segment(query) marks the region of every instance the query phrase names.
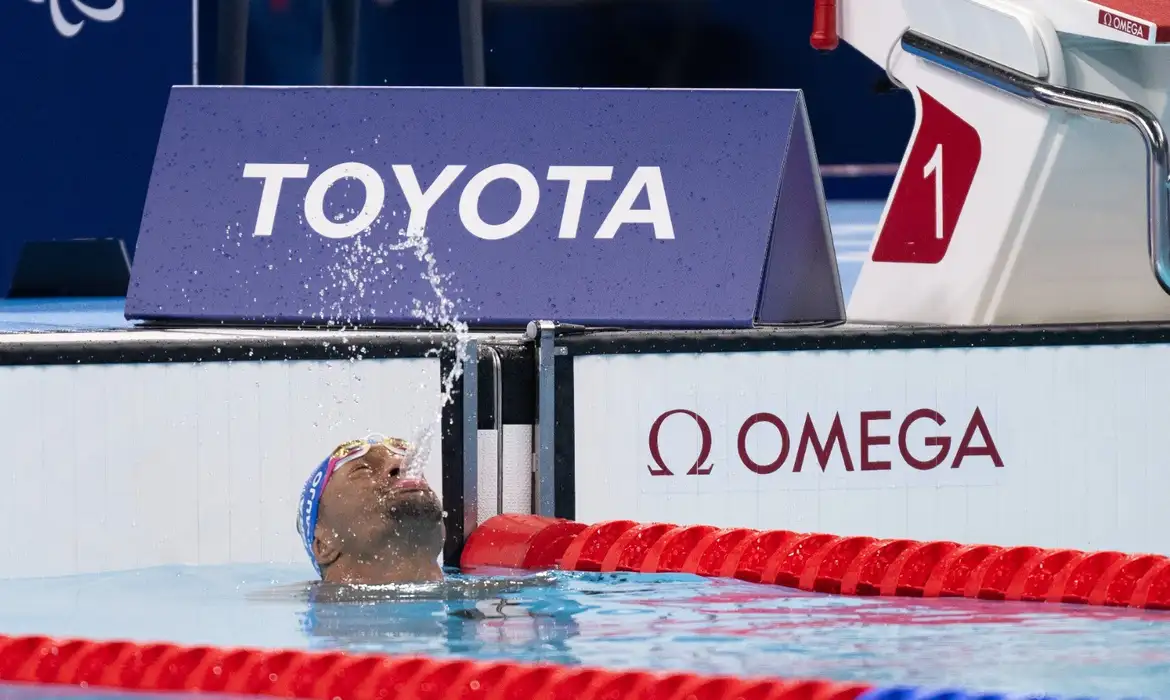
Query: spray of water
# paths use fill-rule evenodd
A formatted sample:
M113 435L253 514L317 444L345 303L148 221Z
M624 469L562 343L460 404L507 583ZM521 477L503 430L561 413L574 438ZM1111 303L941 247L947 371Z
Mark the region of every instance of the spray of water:
M401 253L412 254L421 266L420 275L434 295L433 299L413 299L411 308L402 310L420 321L420 325L444 331L447 337L441 349L452 351L455 360L441 378L441 402L435 414L425 417L410 438L411 448L406 457L404 469L409 476L421 477L432 450L435 437L440 432L442 409L451 402L454 385L462 375L470 338L468 326L457 314L457 299L450 295L450 279L440 272L429 240L421 228L399 229L396 237L373 244L365 242L365 233L357 236L338 248L335 262L325 269L331 280L318 291L323 306L315 315L329 326L342 328L358 326L378 313L377 305L382 302L380 290L394 283L407 268L400 260Z
M435 437L441 425L442 408L451 402L451 395L456 381L461 377L467 356L470 334L467 323L458 318L454 302L446 292L443 278L438 271L433 253L424 231L420 228L399 232L405 239L404 246L413 250L416 257L424 265L423 276L435 295L436 301L424 304L418 299L414 300L413 315L430 325L438 327L452 334L454 359L448 372L442 377L440 406L434 415L417 429L411 440L411 448L404 460L404 469L407 474L419 476L428 460Z

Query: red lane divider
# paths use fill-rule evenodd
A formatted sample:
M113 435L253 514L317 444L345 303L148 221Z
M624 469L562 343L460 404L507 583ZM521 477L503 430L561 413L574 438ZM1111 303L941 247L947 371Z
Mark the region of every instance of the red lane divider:
M66 685L140 691L204 692L314 700L619 700L634 698L641 700L853 700L871 688L867 685L822 681L751 680L686 673L667 674L497 662L360 655L332 652L272 651L76 640L56 640L45 637L0 637L0 682Z
M467 539L461 562L465 568L496 567L530 569L559 568L578 571L685 572L839 594L924 597L965 597L989 600L1040 601L1170 610L1170 558L1160 555L998 546L834 536L826 534L673 525L662 523L640 524L625 519L588 525L530 515L499 515L481 524Z

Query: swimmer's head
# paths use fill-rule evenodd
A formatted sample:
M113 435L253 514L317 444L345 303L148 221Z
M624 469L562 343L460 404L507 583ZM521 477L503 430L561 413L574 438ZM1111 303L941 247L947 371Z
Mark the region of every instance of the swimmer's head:
M302 491L297 518L297 526L309 557L322 579L332 582L376 584L438 580L443 576L437 561L445 536L442 506L438 497L422 477L404 473L408 444L403 440L372 436L363 440L353 440L339 446L312 472Z

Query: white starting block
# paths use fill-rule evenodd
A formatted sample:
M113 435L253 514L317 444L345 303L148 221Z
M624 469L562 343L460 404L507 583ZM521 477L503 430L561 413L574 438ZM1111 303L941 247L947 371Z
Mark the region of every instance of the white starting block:
M1162 126L1170 107L1170 1L1147 0L838 0L840 36L887 70L893 80L912 92L917 108L916 128L847 311L851 321L975 325L1170 320L1170 153Z

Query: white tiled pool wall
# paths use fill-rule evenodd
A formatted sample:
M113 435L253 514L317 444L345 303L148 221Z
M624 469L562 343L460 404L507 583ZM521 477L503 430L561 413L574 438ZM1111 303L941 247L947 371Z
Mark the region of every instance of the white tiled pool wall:
M1108 346L589 356L574 358L576 516L587 523L612 518L827 532L844 534L1170 554L1170 510L1164 506L1170 483L1162 442L1161 398L1170 392L1168 345ZM422 417L439 411L438 359L390 359L355 362L224 362L0 367L0 434L7 466L0 480L0 524L9 535L0 545L0 577L54 576L177 564L306 563L294 523L296 497L309 471L337 442L372 431L410 435ZM766 412L785 422L791 442L785 463L765 475L745 468L737 443L747 416ZM532 425L504 425L504 512L531 512ZM478 430L478 523L497 513L496 430ZM678 408L702 415L712 436L705 475L686 475L702 444L696 421L678 414L660 425L659 455L674 472L654 477L650 435L655 419ZM762 422L747 430L742 447L755 464L766 464L782 451L778 431ZM987 456L982 427L971 434L975 454L953 464L977 407L1003 467ZM939 451L938 437L949 439L947 457L934 469L911 468L902 457L900 442L921 461ZM810 443L795 473L808 418L828 455L823 469ZM429 480L441 491L441 454L435 449L427 465ZM834 415L841 419L843 443L827 450ZM906 419L922 409L934 412L937 419ZM848 447L852 469L844 465L842 447Z
M1170 395L1170 344L1118 345L588 356L574 358L576 517L586 523L623 517L643 521L791 530L849 535L1170 555L1170 465L1167 461L1165 397ZM688 474L699 459L699 474ZM839 440L832 435L839 418Z
M343 361L288 361L0 366L0 444L5 464L0 481L0 528L9 535L0 542L0 577L68 575L174 564L288 563L307 562L295 525L296 504L306 476L337 443L373 432L410 436L422 418L439 412L440 364L438 358ZM441 493L441 451L433 448L425 468L429 482Z

